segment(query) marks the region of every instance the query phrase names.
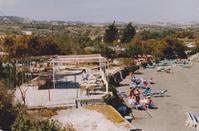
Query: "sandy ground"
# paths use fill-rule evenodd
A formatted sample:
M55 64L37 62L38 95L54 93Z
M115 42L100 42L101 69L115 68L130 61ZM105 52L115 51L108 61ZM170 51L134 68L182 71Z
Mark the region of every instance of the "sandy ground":
M148 112L152 115L152 119L145 111L140 111L134 110L134 114L136 118L137 119L133 120L133 125L140 128L144 131L193 131L196 129L190 128L185 126L186 117L185 113L187 112L191 112L199 116L199 64L195 64L192 68L187 69L176 66L177 67L172 67L173 74L168 74L164 72L158 72L154 69L148 69L140 71L144 74L138 75L150 80L151 76L156 83L156 84L150 86L154 92L159 91L164 89L168 89L168 93L169 97L157 98L153 98L155 104L160 108L156 110L148 110ZM123 91L127 91L129 87L130 86L122 86L117 88L118 90ZM129 77L128 77L121 83L124 84L129 84Z
M65 110L58 112L58 115L53 118L56 119L62 123L64 124L71 123L72 123L73 127L78 131L127 131L129 130L122 125L115 124L109 120L105 118L106 117L102 114L96 111L89 110L84 108L81 108L77 109L69 110Z

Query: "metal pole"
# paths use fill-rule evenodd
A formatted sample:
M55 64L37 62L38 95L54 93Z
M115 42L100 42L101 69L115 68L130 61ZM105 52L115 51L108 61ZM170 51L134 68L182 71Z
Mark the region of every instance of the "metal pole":
M54 70L55 67L54 63L55 64L53 61L53 87L55 90L55 68Z
M20 82L18 80L20 79L17 79L18 71L17 65L18 61L16 59L15 64L15 82L16 86L15 84L16 88L17 88L17 82Z
M50 93L50 89L48 90L49 102L51 100Z
M50 88L49 83L50 85L49 81L50 83L50 74L48 77L48 90L49 102L51 99L50 92Z
M75 73L74 80L75 78L75 83L77 83L76 80L76 75ZM76 96L78 99L78 89L77 87L77 92Z
M106 73L106 77L108 85L108 88L109 88L109 62L107 60L106 65L106 69L105 67ZM108 89L107 89L106 93L107 91L107 94L109 89Z

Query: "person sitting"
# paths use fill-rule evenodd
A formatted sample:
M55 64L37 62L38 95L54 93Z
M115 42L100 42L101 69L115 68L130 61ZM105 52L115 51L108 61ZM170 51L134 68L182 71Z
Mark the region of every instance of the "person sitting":
M132 82L130 85L130 87L128 91L128 97L134 95L134 89L138 86L136 84Z
M139 77L136 77L135 83L137 84L137 85L141 83L143 79Z
M155 84L155 81L154 83L152 78L150 78L149 83L151 84Z
M130 85L130 87L134 88L138 85L134 82L132 82L128 85Z
M146 88L148 84L147 80L143 80L143 83Z
M136 104L136 101L135 96L132 95L128 97L128 101L129 105L133 106L133 108Z
M134 96L135 96L137 104L138 103L140 102L140 94L141 94L138 88L134 88L132 91Z
M134 76L131 78L131 82L137 83L136 84L136 85L140 84L142 80L142 78Z
M127 94L128 98L130 98L133 96L132 92L133 94L132 89L134 88L130 87Z
M157 105L156 107L153 101L152 100L151 96L147 96L146 100L147 100L146 106L150 109L158 109Z
M128 98L128 101L129 105L136 109L141 110L146 110L146 106L145 106L141 104L139 104L141 103L136 101L136 97L132 95L132 96Z
M167 73L171 73L171 69L169 68L164 71Z
M82 73L82 77L83 81L88 81L88 79L89 75L87 73L85 69L83 69Z
M135 80L135 76L133 76L129 79L132 81L134 81Z
M152 91L150 87L149 87L145 88L145 89L142 94L144 96L146 96L151 95Z

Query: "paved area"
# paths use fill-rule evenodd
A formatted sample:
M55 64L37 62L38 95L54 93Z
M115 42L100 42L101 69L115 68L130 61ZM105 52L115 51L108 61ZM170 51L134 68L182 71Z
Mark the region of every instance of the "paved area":
M48 107L65 106L75 106L75 100L78 99L101 99L103 94L92 95L88 96L86 95L86 91L82 92L80 92L80 89L59 89L41 90L36 89L38 88L30 87L22 87L24 93L26 98L26 105L33 108L33 107L37 107L42 106ZM15 94L16 96L16 100L21 101L21 93L19 89L17 89Z
M136 118L136 119L132 121L135 126L140 128L144 131L193 131L196 129L190 128L185 126L186 117L185 113L187 112L191 112L199 116L199 64L197 64L190 68L172 67L173 74L168 74L164 72L158 72L154 69L147 69L140 72L144 73L138 76L143 76L144 78L149 79L152 77L156 84L152 85L150 85L153 91L159 91L164 89L168 89L168 93L169 97L157 98L153 98L154 101L159 108L160 109L154 110L148 110L148 112L152 115L152 119L146 112L142 111L138 111L134 110L134 114ZM130 81L128 76L126 79L124 79L121 83L121 84L125 85L117 88L118 90L127 92L127 91L129 87L128 85Z

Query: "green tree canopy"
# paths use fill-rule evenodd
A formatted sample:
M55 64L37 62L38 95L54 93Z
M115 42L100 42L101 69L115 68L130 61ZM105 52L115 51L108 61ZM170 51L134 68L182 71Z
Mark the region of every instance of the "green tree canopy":
M127 55L127 56L132 57L134 57L139 54L142 54L143 52L141 45L137 44L133 44L129 46L126 51Z
M112 43L116 40L117 40L119 35L118 34L118 29L115 24L115 20L111 25L109 25L105 32L104 39L105 42L108 43Z
M164 57L168 59L181 58L187 58L185 51L185 47L179 40L172 38L166 38L165 40L167 44L167 48L166 46L163 52L164 53Z
M1 81L0 82L0 129L2 129L6 131L9 131L11 129L11 125L12 125L16 117L16 115L14 111L14 109L12 105L12 94L6 89L6 85Z
M125 28L122 34L121 41L122 43L126 43L130 42L133 37L135 36L136 32L135 28L132 26L132 23L129 23Z

